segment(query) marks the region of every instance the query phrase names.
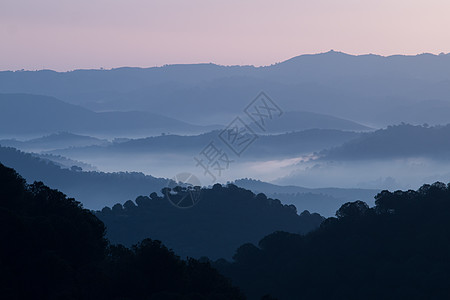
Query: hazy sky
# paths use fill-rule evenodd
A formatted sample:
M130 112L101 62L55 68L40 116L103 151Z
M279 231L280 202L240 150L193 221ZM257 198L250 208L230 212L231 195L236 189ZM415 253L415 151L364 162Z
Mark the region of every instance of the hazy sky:
M220 64L244 64L265 65L275 63L300 54L323 52L333 49L353 54L375 53L384 55L450 52L450 0L444 0L229 0L0 0L0 69L46 69L67 70L81 68L107 68L123 66L151 66L176 63L214 62Z

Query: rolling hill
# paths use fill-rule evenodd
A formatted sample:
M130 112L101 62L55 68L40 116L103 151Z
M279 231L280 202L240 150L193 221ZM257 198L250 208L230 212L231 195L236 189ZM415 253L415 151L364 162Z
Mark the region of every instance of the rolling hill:
M192 156L198 153L212 141L226 149L226 145L219 137L221 131L214 131L203 134L185 136L172 134L136 139L132 139L124 142L90 146L84 147L74 147L50 151L54 154L58 154L70 157L76 157L80 155L86 156L111 155L132 155L141 153L150 154L155 153L176 154L186 156ZM265 135L258 135L257 139L243 152L242 158L246 160L258 159L264 157L276 158L289 157L312 153L313 152L340 145L359 136L360 133L355 132L326 129L311 129L298 132L292 132L283 134Z
M15 140L17 139L0 140L0 145L8 147L12 147L28 152L38 152L47 151L66 148L73 147L83 147L95 145L106 145L109 143L108 140L95 138L93 137L74 134L67 132L61 132L52 134L38 138L23 141Z
M206 127L189 124L151 112L139 112L135 111L121 112L94 112L82 107L64 102L52 97L27 94L0 94L0 136L6 137L27 136L37 136L45 134L51 134L63 131L71 132L77 134L97 135L111 137L116 137L124 135L129 137L136 136L161 134L162 132L195 133L207 131L217 126Z
M41 181L46 184L54 186L64 193L79 200L86 208L93 209L99 209L107 205L111 205L129 199L133 199L141 195L147 195L154 191L159 191L169 183L167 179L153 177L136 172L108 173L93 171L78 171L62 168L56 164L46 159L41 159L33 155L11 148L0 146L0 162L6 166L11 167L20 172L27 182Z
M307 212L298 214L295 205L283 205L279 200L268 198L263 194L256 195L250 191L231 184L226 186L216 184L211 188L204 188L198 191L198 199L195 205L186 209L181 209L171 204L166 193L161 197L154 193L150 197L138 197L135 202L131 201L105 208L96 212L96 216L102 220L108 228L108 237L112 242L128 245L132 245L146 237L161 240L181 256L198 258L204 256L215 259L222 258L230 259L236 248L241 244L247 242L255 242L264 236L277 230L281 230L303 234L317 228L324 219L320 215ZM190 192L178 190L176 194L170 194L171 198L178 197L191 196Z
M236 185L253 191L256 193L263 193L270 197L277 199L282 199L284 204L292 204L298 207L311 212L316 212L326 217L334 216L339 207L345 203L360 200L364 201L370 205L374 204L374 196L380 191L373 189L345 188L308 188L297 186L287 186L272 184L258 180L248 179L240 179L233 182Z

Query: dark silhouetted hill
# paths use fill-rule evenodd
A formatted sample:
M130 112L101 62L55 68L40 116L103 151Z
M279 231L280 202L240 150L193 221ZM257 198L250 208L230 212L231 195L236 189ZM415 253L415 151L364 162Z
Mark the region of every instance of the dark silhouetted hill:
M38 182L28 185L15 171L0 164L0 235L2 239L0 246L0 298L5 299L188 299L206 299L210 300L223 299L244 299L240 292L207 263L203 263L193 259L183 261L158 241L146 239L130 248L119 245L110 245L104 237L105 231L104 224L75 200Z
M298 216L296 207L292 205L282 205L279 200L267 198L264 194L255 194L248 190L243 189L233 185L223 186L216 184L211 189L201 189L199 203L189 209L181 209L171 204L163 192L163 198L154 193L148 197L142 196L137 198L135 202L129 200L123 204L116 204L111 208L107 207L95 213L106 225L108 229L107 236L113 242L128 245L133 244L145 237L162 240L169 247L182 256L198 257L205 256L212 258L230 258L236 247L245 242L257 242L261 237L278 230L282 230L295 233L306 233L318 227L324 218L319 215L305 211ZM187 192L179 191L178 196Z
M449 276L448 271L450 264L450 186L438 182L431 185L424 185L416 191L383 191L376 196L376 205L371 208L364 202L357 201L344 204L336 213L337 218L329 218L323 222L319 229L304 236L285 232L273 233L260 240L257 246L247 243L238 248L231 263L219 259L215 264L226 276L231 276L234 283L241 287L249 295L249 299L258 299L265 294L269 294L280 299L446 299L450 297Z

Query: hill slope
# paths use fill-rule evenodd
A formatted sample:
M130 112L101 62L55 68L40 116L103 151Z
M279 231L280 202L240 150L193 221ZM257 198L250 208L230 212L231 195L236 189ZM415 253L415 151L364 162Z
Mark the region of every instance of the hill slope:
M284 113L280 118L268 123L267 126L267 132L272 133L282 133L296 131L301 131L311 129L329 129L349 131L367 131L372 129L356 122L355 122L330 115L301 111L290 111Z
M0 164L0 235L2 239L0 246L0 296L5 299L134 299L203 299L207 300L224 299L244 299L243 295L207 263L202 263L193 259L186 261L182 260L158 241L146 239L129 249L121 245L112 245L104 238L105 230L104 224L72 198L68 198L58 190L53 190L39 182L28 185L15 171Z
M328 150L322 152L322 158L326 160L353 160L376 159L385 159L415 157L426 157L434 159L447 159L450 152L450 125L432 127L403 124L403 125L392 126L370 133L365 133L353 140L349 141L338 147Z
M41 137L23 141L19 141L14 139L6 139L0 140L0 145L10 147L16 148L24 151L31 152L36 152L47 151L71 147L83 147L95 145L107 145L109 140L95 138L93 137L73 134L68 132L61 132Z
M359 200L364 201L372 205L374 204L374 196L380 191L375 189L341 188L308 188L296 186L287 186L277 185L257 180L247 179L240 179L232 182L238 186L249 189L256 193L263 193L272 198L281 199L284 204L292 204L302 209L312 212L316 212L323 216L327 217L334 216L336 212L343 203Z
M150 237L161 240L169 247L182 256L197 257L206 256L214 259L231 257L235 248L246 242L255 242L264 236L277 230L281 230L297 233L306 233L318 227L323 219L320 215L307 212L298 215L294 205L282 205L280 201L268 198L263 194L254 195L251 191L232 185L224 187L217 183L210 189L203 189L199 192L197 204L187 209L181 209L170 204L167 194L159 198L155 192L150 197L138 197L135 203L131 201L108 208L96 212L96 216L102 220L108 228L108 237L112 242L130 245L135 243L145 237ZM171 198L186 196L193 196L188 192L179 191L174 195L170 195Z
M227 147L219 138L221 131L212 131L205 134L184 136L172 134L145 138L133 139L119 143L115 143L98 146L91 146L56 150L51 153L72 157L85 156L85 157L115 155L127 155L161 153L168 154L170 153L187 156L193 156L197 154L212 141L219 145L223 145L223 149ZM246 160L258 159L263 157L276 158L293 157L340 145L358 137L361 133L328 129L311 129L298 132L292 132L283 134L267 135L259 135L255 141L249 145L247 149L243 153L242 158Z
M104 207L104 205L112 205L125 199L133 199L140 195L146 195L153 191L160 191L167 183L167 179L157 178L139 173L113 173L74 171L67 169L63 169L57 165L47 160L40 159L30 154L25 153L12 148L0 147L0 162L7 166L12 167L19 171L28 182L38 181L42 181L46 184L54 186L65 193L73 196L85 206L90 209L98 209Z
M202 132L216 127L205 127L193 125L151 112L139 112L135 111L121 112L94 112L82 107L64 102L52 97L27 94L0 94L0 135L4 136L25 135L35 135L50 134L63 131L73 132L79 134L116 136L123 135L136 136L160 134L168 131L181 133Z
M246 244L239 247L231 264L220 260L215 264L238 285L248 293L250 299L257 299L268 292L279 299L422 299L426 298L443 299L450 297L450 289L448 284L450 277L447 271L450 266L450 187L442 183L436 183L432 185L425 185L416 191L381 192L376 198L376 206L372 208L360 201L345 204L337 212L337 218L330 218L324 221L319 229L305 236L281 232L274 233L263 238L258 245Z

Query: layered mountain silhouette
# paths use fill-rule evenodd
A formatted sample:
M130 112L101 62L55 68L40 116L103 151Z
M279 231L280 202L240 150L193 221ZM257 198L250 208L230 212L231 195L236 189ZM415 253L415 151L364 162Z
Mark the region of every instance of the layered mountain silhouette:
M73 146L82 146L81 140L75 140L75 136L69 136L69 132L81 133L85 135L96 135L112 137L127 136L127 137L157 135L164 133L192 134L205 132L215 128L220 129L226 127L217 125L205 126L198 126L179 121L172 118L165 117L155 112L159 111L156 106L151 112L128 111L124 112L114 111L97 113L81 107L60 101L56 98L25 94L0 94L1 121L0 125L4 126L0 132L2 136L27 135L34 136L42 134L51 134L44 140L28 141L29 143L50 142L57 139L73 139ZM369 127L347 120L328 115L302 111L303 112L285 112L282 117L268 124L267 132L261 133L282 133L312 129L330 129L352 131L363 131L370 130ZM25 144L3 141L3 144L19 148L26 146ZM98 144L92 140L85 143Z
M168 179L158 178L137 172L128 172L108 173L96 171L91 171L92 166L86 165L77 161L70 160L62 156L29 154L10 147L0 147L0 162L19 171L28 182L40 181L56 187L65 193L75 196L86 207L90 209L100 209L106 206L111 206L142 195L148 195L154 191L158 192L168 185ZM273 198L280 199L283 204L293 204L301 211L308 210L312 213L317 212L325 216L333 215L338 207L344 202L359 200L364 200L370 203L376 193L375 190L326 188L312 189L295 186L280 186L254 180L243 179L233 182L239 186L260 193L264 193Z
M0 93L26 93L41 94L56 97L64 101L98 111L131 110L155 112L181 120L202 124L225 124L242 112L261 90L266 91L284 111L307 111L336 116L380 127L401 121L419 124L426 122L432 124L448 123L450 108L448 97L450 90L450 55L423 54L414 56L349 55L341 52L330 51L326 53L299 56L277 64L265 67L237 66L228 67L211 64L183 65L173 65L151 68L122 68L110 70L79 70L70 72L38 71L12 72L0 72Z
M216 128L217 126L208 127L193 125L154 113L133 111L121 112L94 112L82 107L64 102L52 97L24 94L0 94L0 135L5 136L33 136L45 134L51 134L64 131L80 134L100 135L116 137L124 135L131 136L145 136L159 134L163 132L174 132L181 133L202 132Z
M212 141L227 150L227 145L219 137L222 131L213 131L204 134L184 136L171 134L145 138L133 139L127 141L111 143L110 144L62 149L51 151L51 153L67 156L96 156L115 155L119 154L126 155L142 154L163 153L167 154L170 153L187 156L193 156L197 154ZM334 147L356 138L360 135L360 133L348 131L343 131L331 129L311 129L302 131L270 135L263 135L257 134L257 138L243 153L242 158L248 160L258 159L262 157L278 158L295 156L322 150L322 149Z
M22 141L14 139L8 139L0 140L0 145L4 146L13 147L25 151L39 152L52 150L61 149L72 147L83 147L95 145L107 145L109 142L105 139L100 139L88 136L74 134L67 132L62 132L58 133L52 134L38 138Z

